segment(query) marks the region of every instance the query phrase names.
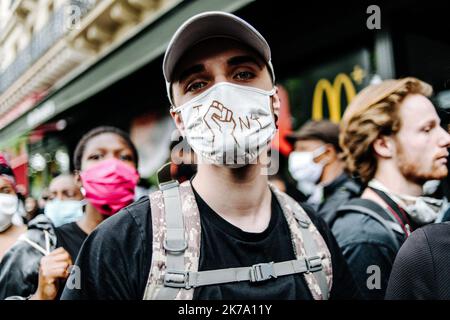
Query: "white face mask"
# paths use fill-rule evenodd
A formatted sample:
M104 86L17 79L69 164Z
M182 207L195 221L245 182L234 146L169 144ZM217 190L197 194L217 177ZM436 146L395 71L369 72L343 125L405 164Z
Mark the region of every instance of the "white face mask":
M180 112L184 123L186 140L199 157L199 161L204 160L208 163L236 167L255 162L260 153L265 150L275 134L276 128L271 108L271 98L275 93L275 88L270 91L266 91L252 87L238 85L226 82L222 82L215 85L201 94L171 111Z
M14 214L17 212L19 202L18 199L17 195L4 194L0 194L0 232L2 232L6 230L12 225L13 219Z
M301 191L305 196L309 196L313 194L316 188L316 185L317 184L306 181L298 181L297 184L297 189Z
M318 163L314 162L314 159L322 154L326 151L325 147L324 145L311 152L300 152L296 151L292 152L289 156L288 163L289 171L293 178L301 185L306 185L315 186L320 178L322 174L325 163ZM311 186L311 192L313 189Z
M380 190L386 193L395 201L399 204L399 205L403 203L403 207L406 211L413 221L419 225L423 225L428 224L434 222L437 218L444 204L444 200L435 199L430 197L422 196L412 196L399 194L395 194L391 192L378 181L374 179L369 182L369 186Z
M84 201L72 200L51 200L46 203L45 208L45 215L51 220L55 227L59 227L59 226L79 220L83 215L83 207Z
M434 203L430 203L430 201L424 198L418 198L416 202L413 206L408 206L406 209L415 221L420 224L427 224L435 221L439 214L442 206L441 204Z
M422 196L418 197L409 196L405 195L399 195L400 199L404 201L407 205L405 209L411 217L417 224L422 225L428 224L434 222L437 218L444 203L443 200L436 199L429 197Z
M441 181L439 180L430 180L426 182L425 183L422 188L423 192L423 195L431 195L437 191L440 185Z

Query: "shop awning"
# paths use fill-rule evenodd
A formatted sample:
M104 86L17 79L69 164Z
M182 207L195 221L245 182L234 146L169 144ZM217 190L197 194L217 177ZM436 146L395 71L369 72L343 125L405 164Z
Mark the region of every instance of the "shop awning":
M234 12L255 0L197 0L195 1L184 1L145 28L134 37L122 45L91 67L77 75L63 86L53 92L29 112L20 117L0 131L0 148L13 144L16 139L62 112L80 103L116 82L134 72L163 54L171 37L180 24L193 15L207 10L217 10Z

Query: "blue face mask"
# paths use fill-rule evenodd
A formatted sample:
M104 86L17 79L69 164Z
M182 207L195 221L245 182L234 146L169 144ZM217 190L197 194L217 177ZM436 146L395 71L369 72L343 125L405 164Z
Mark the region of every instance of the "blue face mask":
M51 220L55 227L58 227L64 224L70 223L79 220L83 215L83 206L84 202L76 200L51 200L46 203L45 210L45 215Z

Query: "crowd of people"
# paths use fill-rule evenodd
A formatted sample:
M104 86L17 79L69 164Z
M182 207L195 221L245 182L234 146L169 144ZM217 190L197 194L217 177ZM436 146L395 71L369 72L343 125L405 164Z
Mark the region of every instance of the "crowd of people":
M235 299L450 299L450 281L446 271L450 261L449 213L447 180L450 137L430 99L433 90L429 84L412 77L371 84L360 92L347 107L339 125L326 120L308 122L286 137L292 147L287 163L288 179L283 172L270 176L262 174L270 156L270 143L276 133L280 102L269 44L255 28L235 15L222 12L206 12L194 16L181 25L172 37L164 57L163 72L171 105L170 112L181 138L171 144L173 164L160 172L159 188L142 197L137 196L136 190L139 179L137 150L127 133L114 127L100 126L82 136L73 154L73 173L54 177L39 201L18 193L14 174L5 157L0 157L0 299L56 300L103 299Z

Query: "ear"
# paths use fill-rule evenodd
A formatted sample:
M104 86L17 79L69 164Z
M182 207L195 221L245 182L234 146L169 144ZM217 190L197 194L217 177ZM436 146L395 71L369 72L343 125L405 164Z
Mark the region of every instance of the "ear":
M82 200L84 197L85 199L85 193L84 189L82 185L82 181L81 179L80 172L77 170L75 170L73 174L74 178L75 185L77 189L78 192L79 190L79 200Z
M386 158L391 158L394 156L395 152L395 148L394 141L389 137L385 136L381 136L375 140L373 144L373 148L375 152L379 157Z
M334 148L331 144L326 144L324 145L325 149L324 152L313 160L317 163L324 161L322 160L326 159L326 163L329 163L333 161L336 157L336 152Z
M279 90L277 86L275 86L276 91L274 95L271 97L272 101L272 109L277 118L279 117L280 110L281 106L281 101L280 97L278 93L278 89Z
M172 111L170 111L170 114L174 121L177 128L183 137L184 135L185 137L185 130L184 123L181 116L181 113Z
M271 106L272 110L275 120L276 127L278 128L278 122L281 105L281 101L280 97L278 93L278 88L279 87L275 86L276 91L274 95L271 98Z
M337 153L334 146L330 144L326 144L325 146L325 150L324 155L328 157L329 158L333 158L334 160L337 156Z
M78 188L81 188L82 187L82 183L80 175L80 172L77 170L75 170L73 174L75 183Z

